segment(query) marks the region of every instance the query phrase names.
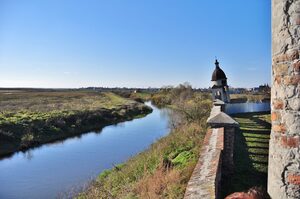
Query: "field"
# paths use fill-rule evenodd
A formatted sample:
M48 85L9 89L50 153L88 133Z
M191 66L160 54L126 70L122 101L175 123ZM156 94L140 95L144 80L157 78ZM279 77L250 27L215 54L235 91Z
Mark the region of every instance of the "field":
M76 135L91 130L99 130L105 125L115 123L133 118L151 112L151 109L144 105L135 101L121 97L112 93L108 93L80 91L71 90L67 91L47 91L25 90L1 90L0 95L0 156L6 155L13 152L26 149L30 147Z
M91 92L85 91L55 91L51 92L19 91L2 91L0 94L0 112L11 112L15 113L21 111L36 112L48 112L60 110L60 111L69 110L75 111L86 110L93 110L101 108L112 108L129 103L133 102L110 93Z
M268 153L269 146L269 142L271 126L270 121L270 113L247 113L245 114L241 114L233 115L234 119L240 123L240 131L236 134L235 141L234 158L235 168L235 172L233 176L229 180L225 182L222 188L224 191L224 196L234 192L245 191L254 186L261 187L266 190L267 184Z

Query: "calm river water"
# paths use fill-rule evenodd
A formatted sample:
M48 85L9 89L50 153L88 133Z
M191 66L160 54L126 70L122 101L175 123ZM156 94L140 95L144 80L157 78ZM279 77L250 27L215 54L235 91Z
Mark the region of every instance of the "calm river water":
M271 102L262 102L258 103L252 102L248 102L244 103L238 103L226 104L225 107L225 112L228 114L244 113L255 112L264 112L269 111L271 110L270 103Z
M75 138L71 138L59 143L48 144L35 148L24 153L20 152L16 153L11 157L0 160L0 199L46 199L55 198L65 192L69 191L75 187L82 186L88 181L105 169L109 169L115 164L121 163L150 146L153 142L169 133L168 120L168 110L164 109L158 109L148 104L153 108L153 112L146 117L105 127L101 132L91 132Z

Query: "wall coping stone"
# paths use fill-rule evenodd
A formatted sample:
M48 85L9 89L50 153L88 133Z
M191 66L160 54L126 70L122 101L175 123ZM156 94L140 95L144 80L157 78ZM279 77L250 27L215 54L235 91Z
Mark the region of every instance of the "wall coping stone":
M213 104L216 106L220 106L225 105L225 102L219 99L217 99L213 101Z
M221 112L216 115L212 117L208 118L207 122L210 126L214 127L235 126L239 126L239 123L235 121L235 120L225 113L223 112Z
M218 188L220 183L221 177L220 167L222 159L221 156L222 151L224 148L224 143L223 139L224 135L224 128L214 128L208 130L206 136L205 136L203 145L200 153L200 157L187 186L184 198L187 199L209 199L214 198L218 193Z

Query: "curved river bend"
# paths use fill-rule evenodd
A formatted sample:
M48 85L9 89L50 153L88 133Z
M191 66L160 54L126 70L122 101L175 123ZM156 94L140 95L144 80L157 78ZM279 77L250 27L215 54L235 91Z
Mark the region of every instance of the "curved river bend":
M82 186L91 179L97 176L100 172L124 161L149 147L153 142L169 133L168 120L169 111L165 109L158 109L148 103L146 104L153 108L153 112L145 117L105 127L101 132L91 132L78 137L68 139L62 142L44 145L38 148L35 148L24 153L22 152L15 153L12 157L0 160L0 199L46 199L55 198L59 195L65 192L69 192L72 188Z

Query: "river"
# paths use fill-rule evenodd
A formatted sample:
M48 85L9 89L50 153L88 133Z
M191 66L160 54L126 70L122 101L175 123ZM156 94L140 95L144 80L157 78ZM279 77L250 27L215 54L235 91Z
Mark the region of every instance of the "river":
M168 125L169 117L169 110L156 108L149 103L145 103L153 108L153 112L145 117L105 127L99 132L90 132L74 138L70 138L60 142L49 144L23 152L16 152L13 156L0 160L0 199L50 199L66 195L63 193L68 193L72 190L83 186L102 171L113 167L113 165L121 163L147 148L158 139L168 134L170 130Z

